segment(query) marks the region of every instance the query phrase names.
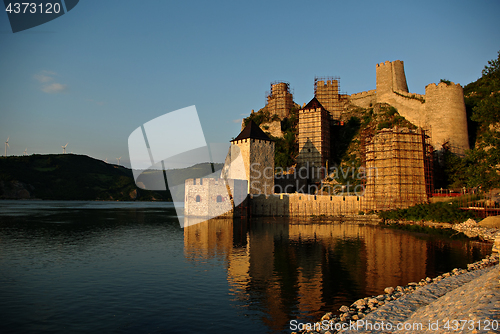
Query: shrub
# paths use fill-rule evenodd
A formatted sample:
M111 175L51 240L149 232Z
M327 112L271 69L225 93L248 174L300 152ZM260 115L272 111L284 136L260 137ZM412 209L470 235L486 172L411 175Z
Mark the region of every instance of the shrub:
M451 223L455 223L462 222L469 218L475 218L475 216L472 212L460 210L458 204L449 202L448 203L442 202L416 205L405 209L398 209L380 212L379 217L383 219L420 221L431 221Z

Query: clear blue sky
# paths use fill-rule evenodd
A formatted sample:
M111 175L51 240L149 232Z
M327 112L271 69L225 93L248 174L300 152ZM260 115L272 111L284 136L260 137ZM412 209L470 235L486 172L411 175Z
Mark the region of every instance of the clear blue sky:
M115 162L121 155L123 165L129 165L127 139L131 132L142 124L165 113L192 105L197 107L207 142L227 142L239 133L241 118L265 106L265 95L271 81L282 80L290 82L296 103L308 102L313 96L314 76L340 76L341 91L350 94L375 88L375 65L386 60L404 60L409 91L423 94L426 85L444 78L465 85L479 78L487 61L496 58L500 45L500 4L499 0L461 1L280 1L172 1L82 0L73 10L57 19L37 27L13 34L5 12L0 13L0 139L3 154L3 143L10 135L10 155L21 155L26 148L28 153L62 153L61 145L68 143L67 151Z

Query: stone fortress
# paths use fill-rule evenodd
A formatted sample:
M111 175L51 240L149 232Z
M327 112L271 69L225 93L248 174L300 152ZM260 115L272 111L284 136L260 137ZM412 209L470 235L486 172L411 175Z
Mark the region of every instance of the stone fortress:
M249 122L239 135L232 141L226 164L239 156L242 161L238 167L232 167L233 172L225 167L221 176L226 180L244 178L249 200L243 202L250 214L266 216L301 216L322 215L333 216L406 207L428 201L433 191L432 171L433 151L442 149L444 144L459 155L469 148L466 113L462 87L458 84L447 82L426 85L426 95L409 93L402 61L397 60L392 62L387 61L376 65L376 90L347 95L339 93L339 79L332 77L314 79L314 97L298 111L298 137L299 151L294 180L301 168L325 170L322 175L310 173L305 185L320 184L329 171L331 137L335 127L343 125L342 117L349 107L371 108L378 104L387 104L397 109L398 113L414 125L416 129L395 127L375 130L361 138L362 167L376 172L372 174L368 173L363 188L363 192L332 194L326 195L300 186L299 181L289 189L282 189L276 193L273 175L274 167L274 143L253 121ZM289 84L284 82L274 82L268 95L266 107L273 121L259 125L277 138L282 130L278 126L270 126L289 116L295 105ZM196 180L186 180L186 211L197 212L196 206L203 207L202 200L198 201L195 188ZM225 190L221 182L217 184L220 194L211 194L208 188L197 187L205 198L210 197L210 201L219 199L227 203L232 199L231 187L227 186L229 197L222 194Z
M334 77L322 78L316 78L314 84L314 98L300 109L299 113L304 114L318 112L314 115L304 115L304 123L309 123L305 119L310 118L317 120L329 118L329 121L339 120L347 105L350 104L364 108L369 108L378 103L386 103L396 108L399 114L418 127L422 128L429 136L434 150L440 150L445 143L456 153L462 153L469 148L466 111L465 107L462 87L458 84L442 82L438 84L431 83L425 87L426 95L412 93L408 90L403 61L397 60L392 62L387 61L376 65L376 89L349 95L339 93L339 79ZM288 117L294 103L286 102L293 98L288 83L272 83L271 88L271 93L268 97L267 108L271 115L277 115L281 118ZM299 141L306 144L305 135L299 135ZM306 126L302 126L305 132L316 132ZM321 115L325 110L329 116ZM285 86L287 94L282 93Z
M432 83L425 87L425 95L409 93L404 70L404 65L402 61L397 60L392 62L387 61L376 65L376 90L349 95L349 102L355 105L366 108L377 103L387 103L396 108L400 114L413 124L423 129L429 134L431 143L435 150L440 150L443 144L448 144L454 152L461 153L469 147L466 112L462 87L458 84L441 82L437 85Z

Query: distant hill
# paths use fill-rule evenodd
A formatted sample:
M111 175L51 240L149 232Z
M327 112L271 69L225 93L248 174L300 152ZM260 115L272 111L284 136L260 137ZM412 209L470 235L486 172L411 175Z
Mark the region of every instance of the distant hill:
M132 170L125 167L107 163L84 155L67 154L35 155L0 157L0 199L35 199L58 200L113 200L128 201L132 200L151 201L172 201L169 191L151 191L138 188L134 182ZM195 177L202 177L196 172L199 168L194 166L189 169L179 170L179 174Z

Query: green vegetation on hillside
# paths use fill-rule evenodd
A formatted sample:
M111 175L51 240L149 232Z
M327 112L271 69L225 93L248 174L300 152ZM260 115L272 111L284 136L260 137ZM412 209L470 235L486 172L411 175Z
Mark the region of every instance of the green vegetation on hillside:
M445 152L445 163L449 181L449 186L453 188L466 187L480 187L485 191L500 187L500 50L497 59L489 61L482 72L482 77L464 88L465 101L469 120L468 124L470 136L473 140L471 144L471 150L467 151L463 157L455 155L449 151Z
M416 127L399 114L396 108L386 104L377 104L372 108L350 107L342 116L343 125L336 125L332 128L331 143L332 162L339 167L343 172L336 174L336 181L341 184L348 184L354 187L364 181L359 178L357 172L353 173L352 171L357 171L362 162L362 156L361 137L365 135L388 128L392 128L396 126L415 129ZM347 173L348 170L352 172Z
M246 126L252 119L257 125L261 125L263 123L275 121L280 121L280 119L278 115L272 115L272 117L269 111L268 111L266 107L263 108L256 112L252 112L247 118L243 119L243 125Z
M459 223L471 218L476 218L474 214L470 211L464 211L460 210L459 205L453 202L437 202L439 203L421 204L404 209L398 209L387 211L379 212L378 216L386 220L388 219L395 220L424 221L429 221L453 223Z
M297 138L298 130L298 114L299 106L295 105L291 110L288 117L282 120L276 115L271 116L266 107L263 108L247 117L242 121L245 127L251 119L258 125L264 123L275 122L279 121L281 125L281 129L283 133L283 137L277 137L271 136L266 130L269 128L265 126L262 127L264 132L269 135L270 138L274 140L275 144L275 166L276 168L280 167L284 169L295 164L295 160L298 154L298 142Z
M285 169L295 164L295 160L298 154L298 142L297 138L298 126L298 108L293 108L288 118L286 118L281 122L281 126L283 133L283 138L270 137L275 141L275 168L281 167L281 168Z
M57 200L145 200L172 201L169 191L151 191L138 188L134 181L132 171L125 167L107 163L84 155L65 154L50 155L12 156L0 159L0 198L23 198ZM213 169L205 164L199 164L186 169L168 170L173 179L181 180L188 178L204 176ZM138 182L148 183L155 173L161 173L163 178L163 171L146 171L139 177ZM216 164L216 168L221 170L222 164Z

